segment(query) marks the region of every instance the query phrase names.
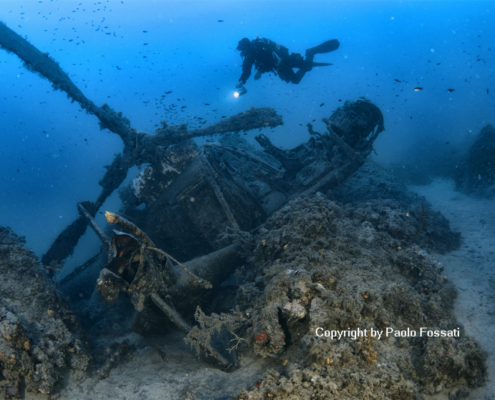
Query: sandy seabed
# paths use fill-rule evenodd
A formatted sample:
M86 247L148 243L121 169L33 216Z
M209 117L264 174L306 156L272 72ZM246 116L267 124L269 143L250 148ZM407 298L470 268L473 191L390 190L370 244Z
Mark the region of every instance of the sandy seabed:
M445 180L436 180L431 185L410 187L414 191L423 196L432 204L433 208L441 212L450 222L452 230L462 232L462 243L459 249L443 255L435 255L445 267L445 273L458 289L458 297L455 304L455 315L464 326L467 334L476 339L482 346L488 354L487 362L488 376L486 385L472 392L469 398L475 400L490 400L495 399L495 250L495 199L473 198L454 190L454 182Z

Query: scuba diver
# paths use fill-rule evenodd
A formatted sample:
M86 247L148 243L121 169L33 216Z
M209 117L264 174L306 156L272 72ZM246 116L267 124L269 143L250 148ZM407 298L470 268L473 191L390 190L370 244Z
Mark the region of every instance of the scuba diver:
M282 80L296 84L300 82L306 72L310 71L315 66L324 66L333 65L330 63L321 63L313 62L314 54L331 52L337 49L341 43L336 39L329 40L315 47L306 50L304 59L299 53L293 53L289 54L289 50L285 47L280 45L269 39L265 38L258 38L251 40L244 38L239 41L237 48L240 51L243 58L242 73L236 88L238 89L236 97L247 92L244 86L251 73L252 66L254 65L256 69L255 80L259 79L264 72L275 72ZM297 68L295 73L293 68Z

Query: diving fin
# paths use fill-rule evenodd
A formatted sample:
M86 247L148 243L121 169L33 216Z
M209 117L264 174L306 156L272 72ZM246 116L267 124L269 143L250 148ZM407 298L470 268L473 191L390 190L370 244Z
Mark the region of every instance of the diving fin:
M338 49L340 45L340 43L337 39L333 39L324 42L321 44L312 48L306 50L306 55L308 55L312 56L316 54L330 52Z
M318 62L312 62L311 65L312 67L325 66L329 66L333 65L332 63Z

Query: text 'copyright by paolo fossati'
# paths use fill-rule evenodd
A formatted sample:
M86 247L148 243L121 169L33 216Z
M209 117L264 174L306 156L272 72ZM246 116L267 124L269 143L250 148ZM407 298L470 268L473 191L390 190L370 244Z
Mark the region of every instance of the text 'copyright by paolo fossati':
M359 338L374 338L378 340L391 337L404 338L420 337L437 338L456 338L460 337L460 329L459 327L452 329L441 329L422 327L415 329L410 328L402 329L398 329L391 327L386 327L385 329L367 328L360 328L340 330L331 330L321 327L317 327L314 332L316 337L321 338L327 338L331 340L336 340L347 339L356 340Z

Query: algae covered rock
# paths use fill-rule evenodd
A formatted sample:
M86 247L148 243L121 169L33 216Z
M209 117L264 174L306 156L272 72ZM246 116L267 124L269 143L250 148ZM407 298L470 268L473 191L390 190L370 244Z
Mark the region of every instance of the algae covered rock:
M443 254L458 249L461 242L461 236L459 232L453 232L450 228L450 222L439 212L434 210L425 198L409 190L403 180L399 179L396 174L369 159L365 164L348 179L331 193L332 197L336 200L366 209L364 215L374 213L370 217L375 220L374 224L387 231L395 231L397 237L408 243L415 243L426 250L438 252Z
M50 394L64 378L67 372L74 371L83 372L88 368L89 360L75 317L46 277L33 253L25 248L23 239L17 236L8 228L0 227L0 311L0 398L21 398L24 392Z
M486 195L491 195L495 194L495 128L491 125L486 125L480 132L475 140L470 147L464 159L459 165L456 180L457 187L467 193L474 193Z
M442 392L450 398L458 398L483 383L486 371L484 353L478 344L468 336L452 312L456 290L442 273L442 266L429 254L408 239L418 220L405 217L400 224L385 223L408 211L396 203L363 202L360 206L346 206L332 201L320 193L310 197L296 199L270 217L255 237L257 244L250 265L257 272L254 281L238 291L238 303L252 319L247 335L255 354L275 360L274 366L256 386L241 393L239 399L419 399Z

